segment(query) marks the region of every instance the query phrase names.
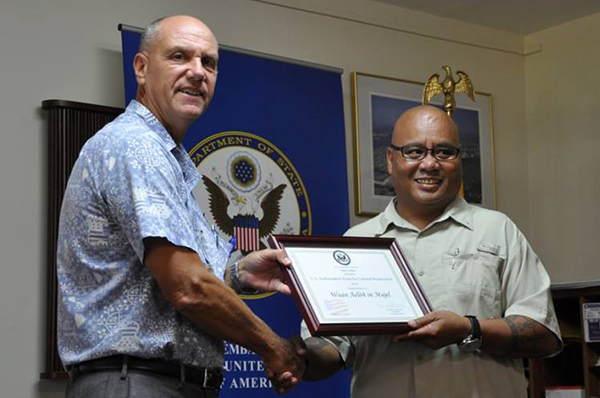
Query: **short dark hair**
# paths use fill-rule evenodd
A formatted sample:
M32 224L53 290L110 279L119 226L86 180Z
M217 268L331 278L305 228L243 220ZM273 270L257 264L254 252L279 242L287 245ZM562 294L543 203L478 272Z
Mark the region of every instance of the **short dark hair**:
M162 21L168 17L162 17L157 19L147 26L143 31L141 35L140 43L138 52L148 52L154 41L158 35Z

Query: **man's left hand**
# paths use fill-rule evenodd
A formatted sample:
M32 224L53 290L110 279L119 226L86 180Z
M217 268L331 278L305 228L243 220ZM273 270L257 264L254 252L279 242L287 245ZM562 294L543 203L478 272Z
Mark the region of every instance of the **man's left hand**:
M410 340L416 340L430 348L437 349L462 341L469 333L471 329L471 323L467 318L450 311L434 311L424 316L410 321L409 320L408 325L411 330L403 334L397 335L391 339L395 342Z
M289 266L291 261L283 250L267 249L251 253L238 263L238 276L241 282L246 286L250 288L262 291L268 291L279 292L285 294L292 294L289 286L285 284L285 272L282 266Z

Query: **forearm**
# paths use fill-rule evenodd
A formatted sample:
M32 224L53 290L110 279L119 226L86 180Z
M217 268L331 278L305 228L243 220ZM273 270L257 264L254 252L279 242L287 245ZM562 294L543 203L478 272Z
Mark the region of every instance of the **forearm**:
M187 297L174 300L174 304L178 310L201 330L216 337L242 345L263 357L273 356L281 339L258 317L254 314L232 289L224 284L212 274L205 275L202 281L185 293Z
M501 356L506 356L514 358L523 358L528 357L532 358L548 356L554 353L559 349L560 343L557 337L547 328L543 325L525 316L511 315L501 319L485 320L480 320L483 338L481 350L492 355Z
M153 275L166 299L179 311L202 331L219 338L241 344L265 358L276 355L277 344L281 345L281 339L259 318L255 315L235 293L214 275L208 271L196 253L188 249L172 245L163 239L145 240L147 246L145 264Z
M311 337L305 340L305 343L307 347L306 360L307 369L303 379L311 381L324 379L331 376L343 368L343 361L337 349L332 344L325 340L317 337Z

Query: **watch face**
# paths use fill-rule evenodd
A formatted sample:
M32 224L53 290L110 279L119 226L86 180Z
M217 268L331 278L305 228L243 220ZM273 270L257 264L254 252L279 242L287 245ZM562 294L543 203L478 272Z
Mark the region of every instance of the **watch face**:
M481 347L482 340L478 338L479 339L475 339L471 336L466 337L461 343L457 344L460 351L463 352L473 352L477 350Z

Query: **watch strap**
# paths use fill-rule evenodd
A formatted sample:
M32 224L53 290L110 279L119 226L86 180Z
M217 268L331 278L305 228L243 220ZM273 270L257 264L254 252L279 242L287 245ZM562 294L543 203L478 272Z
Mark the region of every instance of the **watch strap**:
M467 315L466 318L470 320L471 326L470 334L457 344L459 350L463 352L473 352L478 351L482 344L482 333L481 328L479 322L475 316Z
M464 316L470 321L471 325L471 329L469 337L473 340L481 339L482 337L481 327L479 322L477 318L475 316L469 315Z
M235 292L241 292L244 290L245 286L241 280L240 279L238 273L239 261L237 261L231 265L229 270L231 283L231 286Z

